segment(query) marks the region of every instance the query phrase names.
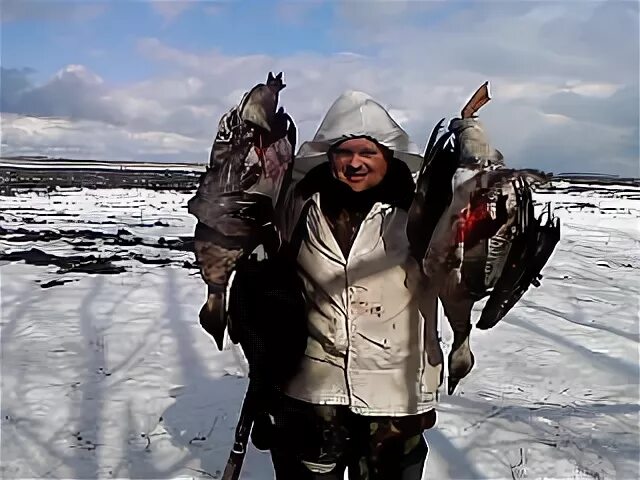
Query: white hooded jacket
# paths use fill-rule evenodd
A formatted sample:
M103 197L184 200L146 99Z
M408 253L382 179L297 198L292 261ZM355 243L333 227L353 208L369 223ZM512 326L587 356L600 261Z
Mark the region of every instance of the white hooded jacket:
M382 202L375 203L361 224L347 259L343 254L320 208L322 200L319 191L305 197L295 183L290 187L281 214L279 229L285 242L292 242L296 231L300 238L297 261L309 307L308 320L309 334L306 351L297 373L284 389L289 396L312 403L347 405L354 412L365 415L398 416L417 414L434 408L442 373L442 353L439 346L436 317L432 312L420 312L423 301L433 293L426 290L417 262L410 256L406 230L408 214L405 210ZM332 105L313 140L302 145L296 157L296 171L306 173L314 165L327 161L326 153L331 145L350 136L369 136L393 150L395 157L409 163L413 172L419 167L421 158L405 131L394 121L383 107L366 94L348 91Z

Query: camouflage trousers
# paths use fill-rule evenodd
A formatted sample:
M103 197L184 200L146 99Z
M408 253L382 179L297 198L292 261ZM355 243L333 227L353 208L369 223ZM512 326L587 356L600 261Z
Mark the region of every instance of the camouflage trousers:
M277 480L342 480L347 469L349 480L421 480L428 451L428 447L422 434L424 430L432 427L435 422L435 410L424 414L400 417L379 417L356 415L345 406L329 405L316 405L286 397L273 414L275 426L271 454Z

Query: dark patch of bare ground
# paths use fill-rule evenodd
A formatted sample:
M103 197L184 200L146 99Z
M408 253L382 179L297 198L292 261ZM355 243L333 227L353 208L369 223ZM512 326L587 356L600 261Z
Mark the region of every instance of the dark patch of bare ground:
M148 239L141 238L124 228L112 233L86 229L58 230L43 230L35 231L20 227L11 229L0 227L0 237L13 246L36 242L41 245L56 241L66 242L72 250L77 251L78 255L58 255L44 251L38 248L20 249L7 253L0 253L0 262L23 262L27 264L42 266L52 265L58 267L57 274L76 273L99 274L117 274L127 271L131 265L131 261L147 265L156 265L160 266L173 265L189 269L197 269L197 265L192 261L162 256L150 256L135 252L126 252L127 247L139 246L184 252L193 252L193 239L188 237ZM40 284L41 288L49 288L73 281L73 279L55 279ZM94 253L100 251L105 245L123 247L123 251L116 253L95 255ZM117 264L127 260L128 264Z
M58 240L75 240L70 244L75 247L81 245L76 240L85 241L90 241L101 240L103 244L123 246L132 246L141 245L149 247L157 247L173 250L189 252L193 251L193 240L189 237L180 237L172 239L166 239L162 236L155 242L149 241L135 235L125 228L121 228L115 233L102 232L97 230L83 229L57 230L42 230L34 231L21 227L10 229L4 228L0 226L0 236L4 236L6 240L17 243L28 242L46 242ZM166 226L161 222L157 222L153 225Z

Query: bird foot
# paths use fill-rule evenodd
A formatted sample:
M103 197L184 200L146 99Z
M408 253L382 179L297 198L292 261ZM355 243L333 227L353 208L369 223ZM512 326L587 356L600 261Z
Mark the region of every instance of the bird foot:
M475 364L475 358L469 346L469 341L468 338L456 348L452 350L449 355L448 362L449 366L448 370L449 374L447 385L447 390L449 395L452 395L459 382L469 374Z

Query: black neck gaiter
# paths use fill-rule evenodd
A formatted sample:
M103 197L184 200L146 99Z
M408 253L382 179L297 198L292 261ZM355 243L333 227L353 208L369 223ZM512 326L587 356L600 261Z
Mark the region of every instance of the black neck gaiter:
M390 161L386 175L380 184L361 192L355 192L347 185L334 177L328 164L323 176L325 177L319 186L321 209L346 259L351 248L357 232L362 222L376 202L386 203L405 210L409 209L414 193L415 186L409 170L404 163L394 158Z

